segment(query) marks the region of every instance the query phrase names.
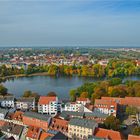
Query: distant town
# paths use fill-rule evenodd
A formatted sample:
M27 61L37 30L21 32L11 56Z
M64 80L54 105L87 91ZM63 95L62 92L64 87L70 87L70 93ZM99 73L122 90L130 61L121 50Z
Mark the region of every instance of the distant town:
M140 48L110 48L106 49L98 48L100 49L92 48L81 48L75 47L73 48L9 48L0 50L0 129L0 139L5 140L69 140L67 139L76 140L140 140L140 80L131 80L123 81L121 77L134 76L140 76ZM70 100L63 100L57 96L57 93L51 91L45 95L38 95L40 94L29 90L24 92L21 97L16 97L13 93L9 93L7 88L2 83L6 81L9 78L13 77L32 76L37 76L35 75L57 76L55 77L68 76L70 77L75 76L97 78L101 78L105 77L105 79L98 81L85 83L79 87L69 90Z

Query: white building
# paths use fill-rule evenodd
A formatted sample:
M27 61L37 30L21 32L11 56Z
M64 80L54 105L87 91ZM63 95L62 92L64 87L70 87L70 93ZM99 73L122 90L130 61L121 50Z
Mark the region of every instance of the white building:
M87 98L82 98L80 97L76 99L76 101L77 103L85 105L90 103L90 100Z
M23 97L21 98L19 98L16 102L16 107L17 109L26 110L35 110L35 98L33 97L27 97L29 98L25 97L27 98Z
M14 108L14 97L12 96L0 96L0 103L1 107L5 107Z
M68 102L70 103L66 103L64 109L64 111L71 111L80 112L81 108L82 110L83 105L79 103L73 102Z
M59 112L61 112L61 105L58 100L58 97L54 96L56 97L42 96L41 96L38 103L38 112L41 113L52 115L55 115Z

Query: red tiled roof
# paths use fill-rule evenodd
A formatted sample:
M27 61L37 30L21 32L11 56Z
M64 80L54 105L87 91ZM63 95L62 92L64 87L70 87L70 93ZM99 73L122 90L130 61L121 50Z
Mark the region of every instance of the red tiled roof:
M26 137L34 139L38 139L40 135L40 128L31 126L29 126Z
M101 128L96 128L94 135L97 137L102 138L107 138L111 140L122 140L123 139L121 133L119 131L115 131Z
M53 118L51 123L50 128L53 130L63 131L67 131L68 129L68 121L58 118Z
M11 119L15 120L22 121L23 115L24 113L20 111L16 111L15 113L11 115Z
M128 140L140 140L140 136L130 135L128 135Z
M38 103L41 105L45 104L49 104L49 102L54 101L56 101L56 99L57 97L52 96L54 97L45 96L41 96Z
M0 127L2 127L6 122L4 120L0 120Z

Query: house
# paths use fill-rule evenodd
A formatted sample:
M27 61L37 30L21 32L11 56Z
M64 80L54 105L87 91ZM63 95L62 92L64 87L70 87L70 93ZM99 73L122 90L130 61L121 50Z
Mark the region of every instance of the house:
M16 107L17 109L26 110L35 110L35 98L33 97L23 97L18 99L17 99L16 103Z
M0 105L1 107L10 108L14 108L14 97L12 96L0 96Z
M24 113L20 111L16 111L14 112L10 112L6 115L5 119L9 122L12 122L16 124L23 125L22 118L23 120L23 115Z
M92 136L96 127L98 127L98 124L95 122L97 121L84 119L78 118L73 118L71 119L70 120L68 124L68 136L73 139L77 138L82 139L86 139L90 136Z
M6 122L4 125L3 127L2 125L1 132L7 136L7 138L12 137L14 137L15 140L19 140L23 130L24 126L15 124L11 122Z
M39 114L34 112L25 112L23 115L23 124L25 125L32 126L44 129L44 130L48 130L48 127L50 123L51 119L52 118L48 115Z
M90 113L92 112L85 112L84 114L84 118L91 120L94 120L99 123L103 123L105 119L110 115L99 112L93 111L95 112Z
M80 112L81 108L83 107L81 103L71 102L69 102L65 104L64 111L71 111Z
M61 112L61 105L58 101L58 97L54 96L54 97L45 96L41 96L38 103L38 112L41 113L51 115L55 115L59 112Z
M128 136L128 140L140 140L140 136L132 135L129 134Z
M95 98L94 108L95 106L94 111L97 111L98 113L98 111L105 114L116 116L117 115L117 111L118 107L117 109L118 104L114 101L110 100L96 99Z
M62 119L69 120L72 118L83 118L84 116L84 112L80 112L68 111L62 111L62 113L58 116Z
M41 128L30 126L29 125L26 136L26 140L39 140L41 132L42 132Z
M119 131L115 131L101 128L96 128L93 137L92 135L92 140L97 140L98 137L98 139L102 139L107 140L105 139L110 140L123 140L124 139L122 135Z
M7 115L8 111L9 110L0 108L0 120L4 120L6 115Z
M49 138L55 135L44 131L42 131L40 135L40 136L39 140L47 140L47 138Z
M87 98L82 98L80 97L76 99L76 102L80 104L87 105L85 104L90 103L90 100Z
M67 135L68 131L68 121L63 119L57 118L52 118L51 124L50 124L49 128L50 130L54 130L59 131L66 135Z

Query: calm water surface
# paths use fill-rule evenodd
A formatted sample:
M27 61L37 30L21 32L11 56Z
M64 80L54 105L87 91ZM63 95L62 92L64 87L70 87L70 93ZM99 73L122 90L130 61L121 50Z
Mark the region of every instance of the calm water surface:
M12 93L16 96L14 97L18 97L22 95L24 91L29 90L39 93L41 95L45 95L49 92L52 91L56 92L59 97L64 99L65 98L69 98L69 90L72 89L73 89L81 85L86 82L93 82L102 79L97 79L81 77L58 77L60 78L45 76L34 76L32 77L23 77L11 79L8 80L4 83L3 83L8 89L9 93ZM123 79L124 81L127 80L140 80L140 77L132 76L134 77L128 77Z

